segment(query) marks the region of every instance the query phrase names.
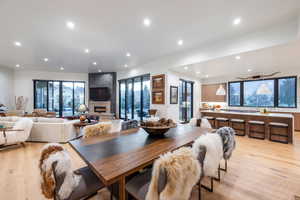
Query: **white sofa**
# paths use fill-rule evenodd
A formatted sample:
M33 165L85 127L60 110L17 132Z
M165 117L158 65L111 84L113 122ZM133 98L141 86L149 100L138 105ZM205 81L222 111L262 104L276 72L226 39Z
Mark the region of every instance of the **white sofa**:
M29 139L26 141L45 142L52 142L65 143L77 137L77 131L73 125L74 123L80 121L78 120L69 120L58 118L50 118L34 117L30 119L34 120L33 121L33 126L30 135ZM12 127L21 117L0 117L0 125L3 125Z

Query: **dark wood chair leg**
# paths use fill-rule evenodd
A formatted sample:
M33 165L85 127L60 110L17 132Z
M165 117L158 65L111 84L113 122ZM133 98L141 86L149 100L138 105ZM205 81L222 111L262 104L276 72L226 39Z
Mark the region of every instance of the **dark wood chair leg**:
M210 192L213 192L213 182L214 178L211 177L210 180L210 188L206 186L201 184L201 187L205 189Z
M199 181L198 190L198 199L201 200L201 181Z
M227 172L227 160L225 160L225 168L221 168L220 166L220 170Z
M217 181L220 182L220 177L221 175L220 174L221 168L219 164L218 171L218 178L215 178L213 179Z

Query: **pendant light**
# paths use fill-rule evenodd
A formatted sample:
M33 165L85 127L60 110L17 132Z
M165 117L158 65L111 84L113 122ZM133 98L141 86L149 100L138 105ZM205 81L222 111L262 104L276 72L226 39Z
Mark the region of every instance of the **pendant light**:
M225 96L226 94L226 92L223 86L224 85L220 85L217 91L216 90L216 95L221 96Z

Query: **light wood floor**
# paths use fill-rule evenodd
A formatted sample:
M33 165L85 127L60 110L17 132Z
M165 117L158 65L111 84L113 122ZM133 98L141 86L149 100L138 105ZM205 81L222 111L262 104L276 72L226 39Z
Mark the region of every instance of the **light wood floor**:
M215 182L215 190L212 194L204 191L202 199L207 200L294 200L295 196L300 196L300 131L296 135L294 145L289 145L258 140L245 137L237 137L237 148L229 164L228 172L226 174L222 172L222 179L220 183ZM43 200L44 198L40 193L38 162L40 148L45 144L33 143L27 143L26 147L10 150L0 151L0 200ZM68 145L65 145L71 153L74 169L84 166L84 163ZM194 191L193 199L197 200L197 196ZM92 198L94 200L99 198Z

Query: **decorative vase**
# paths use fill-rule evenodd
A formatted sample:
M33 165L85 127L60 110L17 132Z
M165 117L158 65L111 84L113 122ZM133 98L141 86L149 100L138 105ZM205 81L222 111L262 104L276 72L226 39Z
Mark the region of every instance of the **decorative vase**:
M81 123L82 122L86 121L86 116L85 115L81 115L80 118Z

